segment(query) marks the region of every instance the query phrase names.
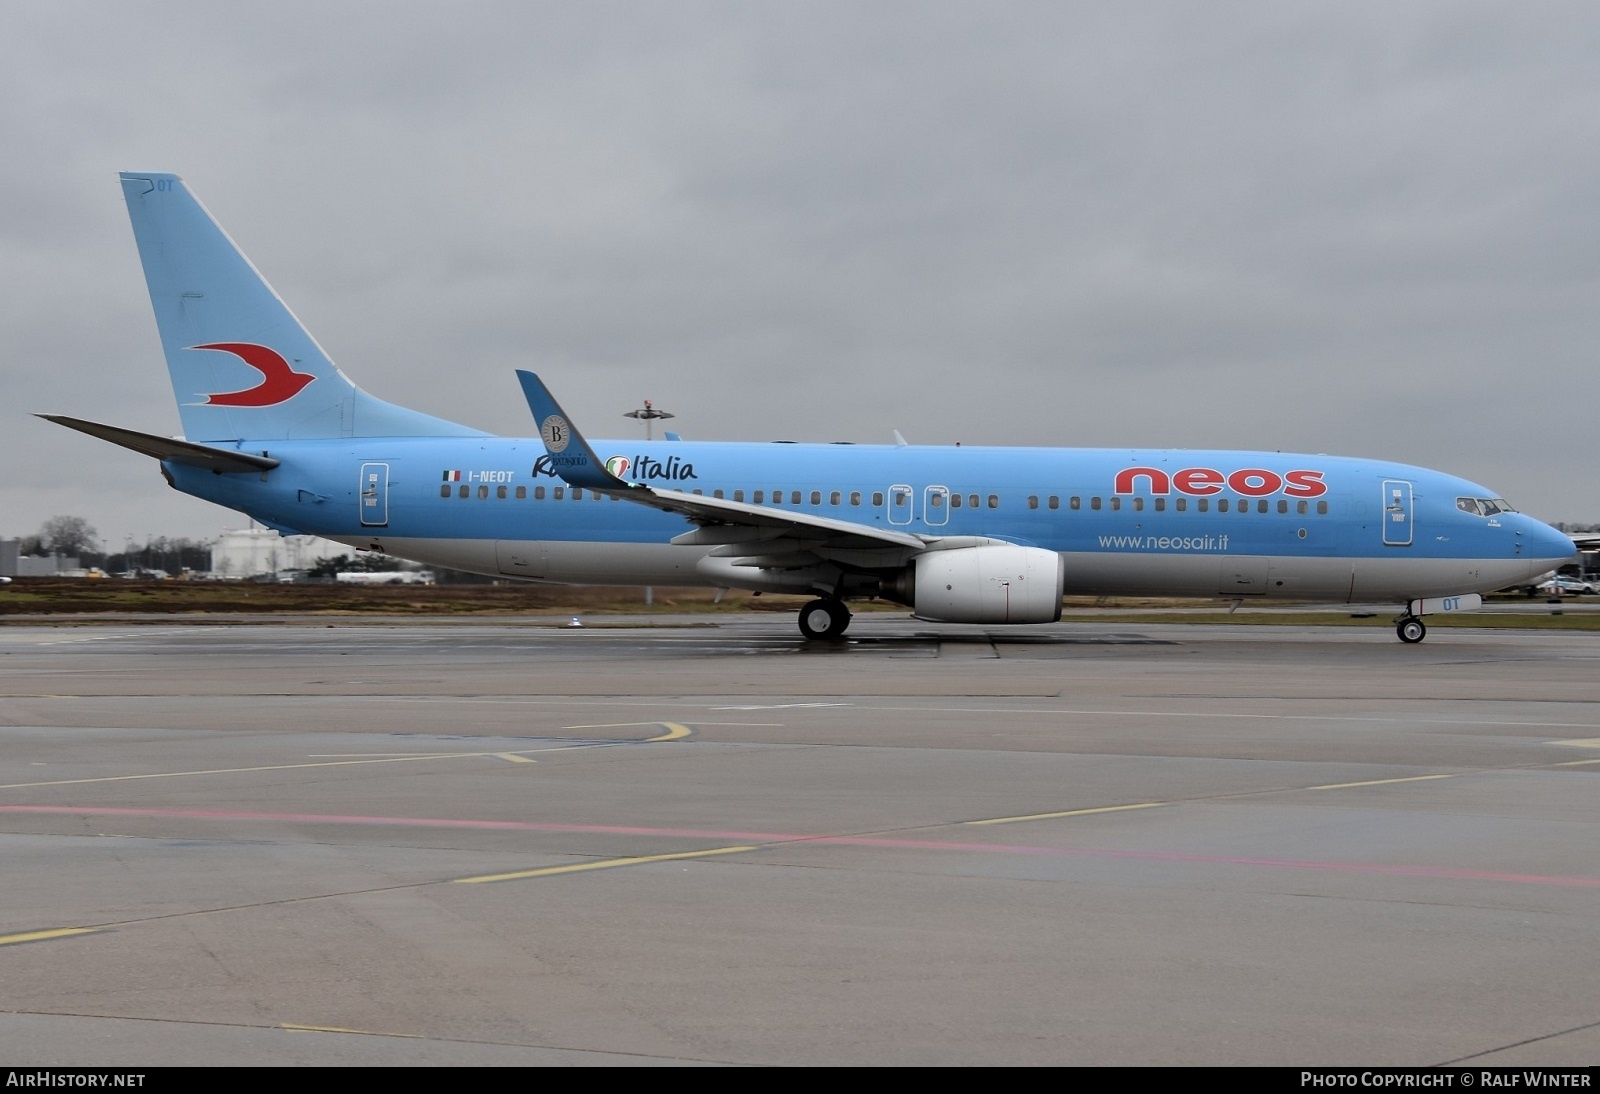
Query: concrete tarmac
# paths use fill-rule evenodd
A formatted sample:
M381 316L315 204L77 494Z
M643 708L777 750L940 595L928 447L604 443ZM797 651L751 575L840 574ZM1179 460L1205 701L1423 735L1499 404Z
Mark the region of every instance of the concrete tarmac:
M579 629L450 621L0 627L0 1065L1235 1065L1583 1065L1600 1053L1600 634L1436 629L1421 646L1403 646L1388 629L1070 623L1034 628L949 628L882 614L858 614L844 643L804 643L788 615L644 618Z

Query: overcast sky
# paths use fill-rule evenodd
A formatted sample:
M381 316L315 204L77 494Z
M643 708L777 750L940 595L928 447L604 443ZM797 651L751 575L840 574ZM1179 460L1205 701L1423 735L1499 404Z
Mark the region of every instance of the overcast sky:
M180 429L115 172L165 170L181 174L345 371L373 394L498 433L534 432L512 370L535 367L590 435L642 436L622 412L652 397L690 438L890 441L895 428L917 443L1280 449L1390 458L1464 474L1546 520L1600 520L1594 455L1600 391L1600 6L1592 3L894 3L437 3L0 3L0 317L6 340L0 363L0 536L28 535L57 513L87 517L110 548L158 534L207 538L244 518L167 489L153 461L28 416L45 410L171 435Z

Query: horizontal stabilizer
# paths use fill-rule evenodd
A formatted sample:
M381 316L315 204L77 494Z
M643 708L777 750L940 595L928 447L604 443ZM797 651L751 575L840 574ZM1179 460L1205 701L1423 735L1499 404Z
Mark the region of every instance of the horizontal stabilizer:
M219 448L60 415L38 414L44 419L110 442L148 456L221 472L245 472L269 470L278 466L281 461L267 456Z

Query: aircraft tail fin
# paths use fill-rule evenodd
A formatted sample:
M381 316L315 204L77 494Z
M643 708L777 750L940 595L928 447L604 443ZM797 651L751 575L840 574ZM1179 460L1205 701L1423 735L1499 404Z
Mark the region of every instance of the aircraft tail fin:
M178 176L164 173L122 173L120 177L186 438L195 441L402 436L484 436L480 431L378 400L350 382Z

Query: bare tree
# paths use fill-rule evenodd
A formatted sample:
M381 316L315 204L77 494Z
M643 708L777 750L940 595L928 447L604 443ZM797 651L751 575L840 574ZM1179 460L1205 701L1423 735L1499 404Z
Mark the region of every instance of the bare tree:
M52 553L67 556L80 556L95 550L98 539L97 531L83 518L74 516L57 516L49 519L41 526L39 537L43 549Z

